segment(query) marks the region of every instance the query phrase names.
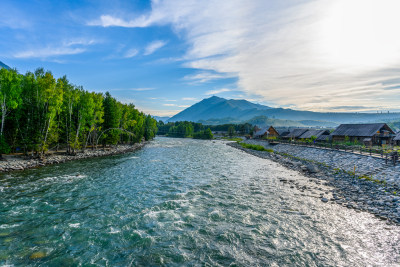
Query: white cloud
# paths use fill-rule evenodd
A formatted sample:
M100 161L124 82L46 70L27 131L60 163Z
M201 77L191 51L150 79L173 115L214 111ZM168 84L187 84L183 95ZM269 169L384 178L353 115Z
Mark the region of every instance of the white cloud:
M175 104L163 104L163 106L173 107L178 105Z
M185 97L181 99L184 101L198 101L198 99L197 98L189 97Z
M136 91L146 91L155 90L155 88L132 88L129 90Z
M144 54L144 55L148 55L152 54L157 50L161 48L166 45L167 42L165 41L159 40L151 42L145 49Z
M143 16L140 17L132 20L127 20L129 21L120 18L114 17L110 15L102 15L98 20L94 20L87 23L87 25L92 26L113 27L111 26L124 27L145 27L149 26L152 22L150 19Z
M213 95L220 94L220 93L232 91L231 89L223 88L221 89L215 90L211 90L206 92L205 95Z
M311 110L330 110L336 107L353 106L381 106L389 108L396 108L400 100L400 94L391 90L386 90L393 82L400 68L400 37L397 33L400 17L396 13L400 8L400 2L395 0L368 1L358 0L283 1L277 0L264 0L244 1L240 0L220 1L204 1L188 0L184 1L153 0L151 13L129 20L125 20L109 16L101 16L98 25L102 26L145 27L152 25L171 25L190 47L185 57L187 61L186 66L202 70L206 73L233 73L238 77L237 88L248 94L261 96L265 100L279 105ZM200 74L195 81L206 82L213 76L204 77Z
M125 58L131 58L137 55L139 52L137 49L129 49L124 55Z
M16 58L46 58L60 56L80 54L86 52L88 46L98 43L99 41L92 39L79 38L81 39L77 39L65 40L60 44L56 44L50 45L46 47L41 47L18 52L13 55Z
M178 105L178 107L185 108L187 108L191 106L189 105Z
M215 80L219 79L223 79L235 77L234 75L226 73L220 73L204 72L205 71L191 75L187 75L182 79L190 81L193 83L204 83Z
M45 58L54 56L69 55L79 54L84 52L87 50L82 48L76 48L62 47L58 48L51 47L47 48L34 50L28 50L16 53L14 56L16 58Z

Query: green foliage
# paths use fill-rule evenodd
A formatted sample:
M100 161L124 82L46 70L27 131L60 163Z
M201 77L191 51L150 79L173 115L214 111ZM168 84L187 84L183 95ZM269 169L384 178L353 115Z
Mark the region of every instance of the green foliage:
M231 125L228 129L228 136L230 137L234 137L232 136L236 135L236 132L234 127L232 126Z
M1 130L1 153L6 153L21 148L26 155L29 151L35 154L42 154L50 148L66 147L68 152L74 152L78 149L83 149L90 144L95 147L99 141L105 145L121 143L131 143L140 142L143 138L150 141L155 135L157 128L155 120L138 111L132 104L123 104L115 100L109 93L104 94L85 91L82 87L72 85L65 76L58 79L54 78L51 72L39 68L34 73L28 72L24 75L20 75L14 70L0 69L0 80Z
M206 139L210 140L213 139L213 135L210 128L206 129L208 130L201 131L196 133L194 133L193 138L198 139Z
M5 139L4 136L0 136L0 154L5 154L10 153L11 150L8 144L7 144Z
M230 141L242 142L243 140L243 139L238 137L234 138L223 137L222 139L224 139Z
M272 153L273 152L275 152L271 149L267 149L260 145L249 144L245 143L238 143L243 147L249 149L260 151L264 151Z

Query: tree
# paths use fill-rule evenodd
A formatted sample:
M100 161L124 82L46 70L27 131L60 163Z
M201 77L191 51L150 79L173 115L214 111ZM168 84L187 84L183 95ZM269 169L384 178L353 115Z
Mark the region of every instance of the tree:
M9 149L4 137L4 127L6 119L10 112L15 109L20 105L21 101L20 93L21 91L20 81L20 77L15 70L8 70L4 68L0 68L0 95L1 115L1 119L0 140L1 144L0 151L0 159L3 152L4 153L8 153Z
M232 137L236 134L235 129L233 126L230 126L228 129L228 136L231 137Z
M116 129L119 128L120 124L121 111L117 103L116 99L113 98L109 93L110 92L106 92L105 97L103 101L104 111L104 116L103 129L105 130L109 130L105 136L104 140L104 144L117 144L119 137L119 133L120 131Z
M148 115L145 120L145 134L144 136L146 141L150 140L154 138L157 131L157 125L155 120L150 117L152 116Z

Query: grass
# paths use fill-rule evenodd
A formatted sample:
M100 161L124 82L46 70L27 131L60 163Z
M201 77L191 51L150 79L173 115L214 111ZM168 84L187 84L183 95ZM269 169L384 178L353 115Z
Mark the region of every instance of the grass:
M275 152L271 149L267 149L260 145L256 145L244 143L238 143L244 148L250 149L253 150L262 151L271 152L269 153Z
M234 141L239 142L243 141L243 139L238 137L229 138L227 137L223 137L222 139L230 141Z

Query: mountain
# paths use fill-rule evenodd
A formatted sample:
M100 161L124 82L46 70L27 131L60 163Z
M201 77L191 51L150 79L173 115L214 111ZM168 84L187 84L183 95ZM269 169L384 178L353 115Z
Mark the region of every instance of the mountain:
M168 119L172 118L168 116L152 116L157 122L161 120L161 121L165 122L169 120Z
M10 70L8 69L12 69L11 68L2 62L0 60L0 68L4 68Z
M205 122L220 123L236 123L245 122L259 116L264 116L270 119L274 119L296 121L304 125L311 126L335 127L339 123L368 123L381 122L400 121L400 113L342 113L322 112L302 111L280 108L273 108L259 104L255 104L245 100L229 100L214 96L203 100L182 111L169 119L168 122L180 121Z
M251 114L261 111L270 109L270 107L252 103L248 101L244 100L229 100L215 96L205 99L197 103L177 114L168 120L169 122L178 121L194 121L205 120L215 118L226 118L233 117L231 118L243 119L245 116L249 119L254 116Z

